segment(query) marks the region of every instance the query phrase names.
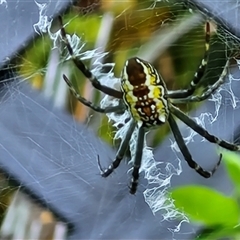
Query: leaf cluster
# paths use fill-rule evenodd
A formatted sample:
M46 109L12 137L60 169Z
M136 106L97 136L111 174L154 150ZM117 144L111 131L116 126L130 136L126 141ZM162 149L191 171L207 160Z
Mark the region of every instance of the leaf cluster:
M225 151L223 155L223 159L229 176L234 186L234 191L231 196L227 196L210 188L202 186L194 185L185 186L174 189L171 194L175 202L175 206L186 214L193 222L202 224L204 226L198 234L197 239L219 239L225 237L229 237L232 239L239 239L240 235L240 228L239 224L240 208L240 156L234 153Z

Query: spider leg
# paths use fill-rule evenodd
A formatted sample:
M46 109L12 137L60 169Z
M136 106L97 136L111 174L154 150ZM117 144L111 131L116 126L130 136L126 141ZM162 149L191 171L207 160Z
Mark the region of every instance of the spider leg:
M141 165L144 143L145 129L142 127L140 127L138 133L137 143L136 147L136 151L133 164L133 169L131 183L130 188L130 192L131 194L135 194L137 190L139 175L139 170Z
M187 116L187 115L177 108L175 106L171 105L170 107L170 111L178 118L188 126L200 135L210 142L218 145L228 150L235 151L240 151L240 146L228 142L220 139L215 136L210 134L203 128L194 121L194 120Z
M193 160L191 155L186 145L179 129L176 122L173 117L172 114L169 114L169 119L168 119L170 127L172 131L179 148L188 164L191 168L195 169L196 172L202 176L206 178L208 178L212 176L220 164L222 158L222 154L221 153L217 163L211 171L207 171L205 170Z
M194 76L193 80L191 81L190 86L188 89L179 90L169 91L167 95L167 97L175 99L182 98L186 98L192 95L194 92L198 83L199 83L203 76L206 69L208 55L209 53L210 34L210 24L207 20L206 24L205 43L205 53L200 65L197 71Z
M202 101L206 99L218 89L224 82L225 77L227 74L227 69L229 65L229 60L228 60L225 65L223 70L217 82L213 85L208 87L207 89L202 95L198 96L191 96L186 98L178 99L171 99L171 102L175 104L184 103L194 102L198 102Z
M119 148L118 152L117 152L115 160L110 164L108 168L104 170L101 165L100 162L99 157L98 160L98 166L100 170L101 176L106 178L107 177L118 167L123 158L128 147L129 142L131 138L133 132L136 126L136 122L132 119L128 130L126 134L124 139L122 141Z
M124 94L120 91L118 91L107 86L101 84L98 80L92 73L84 64L83 62L74 55L73 50L68 40L67 35L65 29L63 25L62 17L60 16L57 18L59 19L61 34L63 40L74 63L77 67L84 75L87 79L89 79L93 86L94 87L104 93L119 99L122 99L123 95Z
M72 93L76 98L79 101L86 106L92 109L97 112L104 113L109 113L114 112L121 113L125 111L125 107L121 100L117 106L111 106L104 108L98 107L100 106L96 106L91 102L89 101L84 98L77 92L76 91L71 82L66 76L66 75L63 74L63 78L69 87L69 88Z

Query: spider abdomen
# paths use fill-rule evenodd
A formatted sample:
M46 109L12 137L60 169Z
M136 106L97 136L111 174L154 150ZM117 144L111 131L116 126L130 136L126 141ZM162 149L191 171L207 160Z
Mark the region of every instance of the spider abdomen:
M168 117L168 103L166 98L164 97L166 92L166 88L164 83L154 67L149 63L145 61L138 58L130 58L126 63L123 70L122 76L121 89L122 87L124 101L130 111L132 116L136 121L141 122L144 126L149 127L160 125L166 122Z

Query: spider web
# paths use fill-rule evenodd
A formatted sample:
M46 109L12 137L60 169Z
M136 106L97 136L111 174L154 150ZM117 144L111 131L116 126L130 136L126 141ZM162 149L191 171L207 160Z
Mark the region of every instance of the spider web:
M141 171L146 181L140 177L140 190L146 188L143 194L145 200L161 227L166 222L180 218L182 220L174 222L174 226L168 227L173 234L173 238L178 238L176 232L180 231L182 222L188 222L187 217L176 209L173 201L169 196L169 191L172 184L183 175L188 175L191 170L182 171L182 157L173 138L167 139L162 145L171 150L171 157L161 161L166 156L161 147L159 155L151 146L155 131L151 131L146 136L143 152L143 160ZM38 11L39 19L32 26L43 42L47 42L43 34L50 36L52 46L52 50L48 58L48 65L27 74L22 78L27 81L38 75L44 75L43 94L54 102L54 107L65 108L68 90L61 78L62 74L70 75L72 71L70 57L61 44L61 38L57 27L48 12L50 3L35 1ZM159 23L158 27L162 31L155 31L151 38L146 41L140 48L135 46L134 54L149 61L153 62L171 46L182 47L193 43L189 40L183 43L179 40L197 26L202 19L200 14L186 14L185 10L181 10L180 4L168 1L159 1L137 10L139 14L143 14L147 10L156 8L160 2L165 4L159 8L165 8L167 3L179 10L170 10L173 16L169 16ZM110 11L106 11L102 19L97 42L93 48L89 49L83 35L75 34L68 36L75 54L83 60L90 62L93 74L104 84L119 89L119 78L115 76L114 71L115 63L106 63L105 59L112 54L107 52L106 42L109 40L113 26L113 21L125 13L127 6L123 6L123 9L114 16ZM239 99L233 87L240 78L229 73L225 83L207 100L213 108L201 108L193 115L196 122L222 138L230 137L220 133L223 127L231 129L227 126L218 125L219 118L226 118L226 108L239 109ZM64 139L63 134L64 129L59 126L58 137L67 143L72 150L68 152L69 162L62 160L65 165L63 171L67 172L75 164L82 165L73 159L78 157L75 151L81 156L88 156L92 168L98 173L96 157L98 152L91 143L83 142L84 135L80 132L77 137L77 123L72 129L72 139ZM123 138L128 128L129 113L125 112L122 116L108 113L109 123L113 122L114 130L113 144ZM203 139L196 135L196 133L179 123L184 134L184 138L191 151L194 144L205 144ZM22 81L16 85L9 85L9 92L3 98L5 102L16 98L23 93L20 92ZM132 161L131 159L125 173L125 182L118 183L120 186L118 191L122 191L126 196L128 192L127 185L131 176L131 167ZM86 120L88 128L96 131L100 128L98 114L92 113ZM140 222L144 221L135 216L131 206L138 207L137 201L129 197L125 208L129 209L130 214L126 216L125 220L131 215ZM130 159L134 158L137 132L135 130L130 143ZM95 2L87 6L80 8L80 13L91 14L97 5ZM116 105L118 101L109 97L104 97L101 101L101 106ZM112 177L106 178L103 184L111 185L117 176L118 168ZM89 83L85 88L88 97L94 99L94 93ZM92 187L90 171L90 166L88 172L90 173L83 177L85 183ZM83 152L80 144L91 145L91 153ZM231 39L227 41L224 33L222 39L231 49L236 48L231 43ZM0 1L0 7L4 7L8 12L8 1ZM42 183L32 175L32 182L38 183L41 188ZM196 231L192 228L185 230L183 225L185 233L191 234ZM6 67L11 70L21 67L17 64ZM67 25L74 21L75 17L71 17ZM61 198L61 191L67 190L59 188L59 198ZM12 78L6 78L4 82L10 82ZM189 57L189 52L185 52L184 57ZM138 24L134 23L133 27L140 28ZM62 152L61 159L65 157L66 153ZM40 147L35 154L41 154ZM23 56L16 55L21 59L25 60ZM34 64L28 59L29 66ZM198 38L202 38L202 34L198 34ZM102 68L109 70L102 72ZM103 232L104 226L98 234ZM87 115L86 111L80 114ZM14 96L11 91L15 89ZM38 135L39 138L47 136ZM102 147L102 152L107 151ZM235 61L239 66L239 60ZM89 199L84 196L85 201ZM180 233L180 238L184 237ZM97 230L99 226L95 226ZM108 164L110 161L103 164Z

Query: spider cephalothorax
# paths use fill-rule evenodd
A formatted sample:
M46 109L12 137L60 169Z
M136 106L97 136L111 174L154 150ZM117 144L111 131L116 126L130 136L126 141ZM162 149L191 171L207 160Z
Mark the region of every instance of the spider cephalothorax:
M71 91L78 100L83 104L98 112L105 113L115 112L122 113L129 110L131 117L128 130L122 140L114 160L107 169L103 170L98 159L99 168L103 177L109 176L119 165L124 156L134 130L137 129L138 134L136 142L136 151L133 157L133 165L132 178L130 186L130 193L134 194L137 189L139 174L139 170L141 165L145 133L152 127L156 127L168 122L179 148L188 164L192 168L203 177L208 178L215 172L221 161L221 156L211 171L204 170L201 166L196 163L192 157L186 145L176 122L173 116L178 118L193 130L210 142L232 151L240 151L240 146L219 139L209 133L192 119L174 105L177 103L184 103L202 101L208 98L224 81L227 71L229 61L226 61L226 64L217 82L213 85L208 87L204 93L200 96L194 95L196 88L204 75L207 64L210 36L210 26L208 22L206 24L206 44L204 57L188 88L184 89L171 91L167 90L164 82L161 76L153 66L148 62L136 57L127 60L122 72L121 83L121 91L116 90L107 86L101 84L88 68L84 64L81 60L76 57L68 40L62 21L61 16L59 18L61 29L61 35L64 42L74 63L83 74L87 78L91 81L92 85L97 89L108 95L119 99L119 104L116 106L109 106L104 108L95 105L81 96L75 89L66 75L63 76Z

